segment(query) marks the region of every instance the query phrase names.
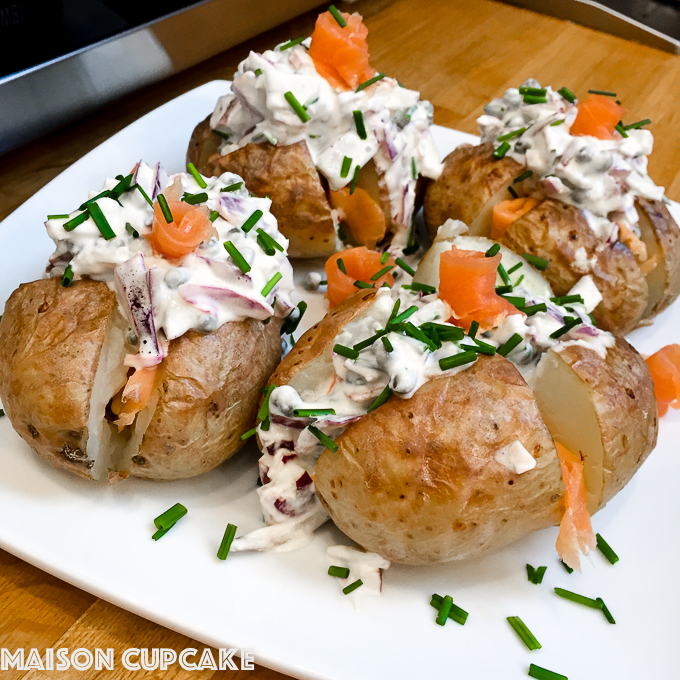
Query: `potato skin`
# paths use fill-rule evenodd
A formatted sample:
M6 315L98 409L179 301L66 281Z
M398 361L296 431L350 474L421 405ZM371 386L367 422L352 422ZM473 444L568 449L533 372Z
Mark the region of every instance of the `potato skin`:
M13 427L30 447L49 463L89 479L94 462L87 455L88 421L92 391L100 354L105 338L109 318L116 308L116 296L104 282L77 280L72 287L64 288L58 278L51 278L20 285L9 298L0 325L0 397Z
M459 146L445 158L443 172L437 180L428 184L424 199L424 215L430 237L434 239L438 228L448 219L460 220L469 226L496 192L506 183L523 172L524 168L518 163L510 158L495 159L492 155L493 151L493 143L489 142L476 146L465 144Z
M260 393L280 359L280 320L272 318L268 325L253 319L225 324L215 331L205 334L190 331L170 344L167 358L163 361L159 400L137 455L133 459L130 471L134 476L160 480L180 479L195 476L211 470L235 454L245 444L239 437L254 424Z
M647 282L635 258L626 245L619 241L601 247L586 220L574 206L548 198L511 225L499 242L517 253L529 253L548 260L550 264L543 274L557 296L566 295L584 274L590 274L604 298L594 311L593 315L601 328L617 333L625 334L638 326L646 307L648 291ZM595 258L593 269L581 269L577 260L577 252L580 248L584 249L587 260Z
M615 496L630 480L656 445L658 432L658 413L653 384L647 365L638 352L625 339L617 338L614 346L608 349L606 359L602 359L596 352L577 345L568 346L560 351L559 355L571 368L577 376L589 386L601 433L604 451L604 483L600 508Z
M205 119L198 124L192 133L187 151L186 161L193 164L200 172L208 163L213 155L217 153L219 147L223 140L219 135L213 132L210 126L210 114Z
M544 425L532 392L514 366L499 356L481 356L473 366L451 377L429 381L408 401L393 396L387 403L351 425L336 439L339 449L334 454L326 449L317 463L313 477L317 492L337 526L360 545L394 562L417 565L469 558L503 546L531 532L559 523L563 507L563 487L560 465L551 436ZM493 459L498 449L519 439L537 460L537 467L521 475L514 474Z

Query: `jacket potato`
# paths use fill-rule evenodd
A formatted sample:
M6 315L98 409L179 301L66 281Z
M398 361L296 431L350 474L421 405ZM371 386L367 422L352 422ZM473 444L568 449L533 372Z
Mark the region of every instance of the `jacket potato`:
M0 397L14 429L40 455L53 464L90 479L115 481L129 476L169 480L194 476L215 468L243 446L241 435L254 424L260 392L281 358L280 320L291 309L292 271L286 257L285 244L264 199L252 199L244 188L233 189L242 179L229 173L210 181L184 173L170 177L140 161L134 174L106 182L103 189L70 215L52 216L46 224L57 247L48 267L49 277L21 285L9 298L0 325ZM259 216L254 226L245 224L254 214Z
M441 171L438 154L429 132L433 109L429 102L421 101L418 93L402 87L396 80L377 73L368 63L367 30L358 14L344 14L344 27L328 11L320 15L311 39L287 42L261 54L253 52L240 64L228 94L220 98L213 113L194 128L186 156L205 175L219 175L226 171L241 175L249 187L258 196L271 196L281 231L290 241L290 256L303 258L328 257L347 244L401 251L415 245L408 240L413 215L422 202L423 178L436 178ZM342 54L353 53L352 63L343 64Z
M592 95L577 106L569 91L540 88L535 81L507 91L505 97L488 105L479 121L483 139L479 146L463 145L446 157L442 176L428 186L424 202L425 217L431 237L448 218L460 220L469 225L471 235L490 236L518 253L539 257L549 263L544 274L557 295L564 295L584 275L590 275L604 298L593 313L600 326L614 332L627 333L663 310L680 294L680 230L664 204L663 188L655 186L646 171L646 157L652 150L652 135L637 124L616 127L626 110L601 95ZM604 110L617 119L589 129L583 122ZM526 92L533 89L544 93L536 104Z

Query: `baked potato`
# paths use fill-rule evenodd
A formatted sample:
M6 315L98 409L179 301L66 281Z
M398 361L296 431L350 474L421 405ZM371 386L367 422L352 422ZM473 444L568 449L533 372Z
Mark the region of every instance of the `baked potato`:
M369 66L365 39L367 31L358 14L346 15L346 26L341 28L328 12L321 14L310 42L284 44L260 54L253 52L239 65L229 94L219 99L214 112L194 128L186 159L206 175L219 175L228 170L242 176L252 192L259 196L271 196L281 231L289 240L291 257L329 257L345 244L401 250L408 248L412 217L422 201L423 177L436 178L441 171L438 154L429 133L433 110L429 102L420 101L418 93L404 88L394 79L384 77ZM346 40L349 49L363 54L345 68L338 64L337 49ZM327 63L326 42L332 32L332 63Z
M590 275L604 298L593 313L601 328L624 334L645 323L669 305L680 294L680 230L664 204L663 189L654 185L646 172L646 157L651 151L651 132L633 127L619 130L586 129L577 112L602 103L602 96L592 95L578 107L549 88L543 88L543 103L531 104L515 89L508 90L503 100L494 100L479 120L483 143L458 147L445 160L442 175L428 186L424 202L424 215L431 237L448 218L465 221L472 235L490 236L519 254L528 253L549 262L544 274L557 295L565 295L583 275Z
M281 319L291 308L292 272L276 222L261 199L251 199L245 189L232 189L242 178L229 174L211 181L185 174L169 177L141 162L134 173L119 180L107 180L103 190L71 215L51 217L46 225L57 246L48 268L51 277L21 285L9 298L0 325L0 398L14 428L30 446L51 463L89 479L115 481L130 476L168 480L191 477L215 468L243 446L241 435L254 424L260 393L281 358ZM258 217L255 229L245 224L253 213ZM231 187L224 199L220 194L223 187ZM167 221L162 204L172 219Z

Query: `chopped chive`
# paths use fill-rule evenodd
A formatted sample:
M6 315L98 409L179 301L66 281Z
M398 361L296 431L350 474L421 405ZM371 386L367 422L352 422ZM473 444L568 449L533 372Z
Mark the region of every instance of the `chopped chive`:
M403 312L389 321L387 325L396 325L401 323L405 321L418 310L417 306L412 305Z
M307 304L304 300L297 304L298 315L295 319L291 318L294 310L285 318L281 330L281 334L288 334L292 335L297 329L300 322L307 309Z
M601 535L597 532L596 537L597 547L600 551L612 565L619 561L620 558L618 556Z
M386 251L381 255L380 262L381 264L385 264L389 258L389 253L390 252Z
M291 40L280 47L279 50L282 51L286 50L298 45L304 41L306 39L304 35L298 38Z
M624 130L638 129L644 126L651 124L651 119L644 119L628 125L623 126Z
M628 135L626 131L621 122L620 122L615 126L615 130L624 138L628 138Z
M187 514L187 508L181 504L177 503L169 509L154 519L154 524L157 529L161 529L163 530L171 528L177 521Z
M485 252L485 257L492 257L496 255L500 250L500 245L497 243L493 245Z
M337 566L330 566L328 570L328 575L335 577L344 579L348 578L350 572L349 568Z
M416 162L415 157L412 157L411 162L412 178L417 181L418 175L417 165Z
M328 280L321 280L319 283L320 286L326 286L328 282L326 281Z
M570 103L574 103L577 99L576 95L572 92L566 87L563 87L558 90L558 94L563 98Z
M497 295L504 295L513 291L513 286L511 285L503 285L501 286L497 286L495 287L495 291Z
M614 92L601 90L589 89L588 92L590 94L602 95L611 97L615 97L618 95Z
M409 285L403 285L402 288L415 291L422 292L427 295L435 294L437 290L436 287L426 284L418 282L414 282Z
M527 127L523 127L516 130L507 133L498 137L497 140L499 142L504 142L508 140L512 139L521 135L526 131Z
M569 567L566 563L561 560L559 561L567 573L571 574L574 571L573 568Z
M522 86L518 88L520 94L525 95L546 96L547 92L547 88L541 88Z
M392 391L389 386L386 386L380 394L368 408L366 413L370 413L387 402L392 394Z
M375 286L374 284L370 284L366 282L359 280L357 280L353 282L354 286L360 289L374 288Z
M547 97L543 96L531 95L528 94L523 96L523 102L527 104L540 104L547 103Z
M135 229L132 226L128 221L125 226L127 232L131 234L132 237L136 239L139 238L139 232Z
M523 253L522 256L526 261L537 269L541 271L545 271L549 265L549 261L531 254L527 253Z
M0 409L0 417L4 417L5 416L5 412L4 409ZM1 319L1 314L0 317Z
M346 275L347 273L344 262L342 258L338 258L337 263L337 265L341 272Z
M166 529L159 529L152 535L152 539L155 541L159 540L159 539L167 533L172 527L173 526L171 526Z
M224 247L227 251L238 268L246 275L251 269L250 265L247 262L241 253L231 241L224 242Z
M386 330L379 330L377 333L362 341L353 345L353 349L360 351L370 346L387 332Z
M180 200L191 205L196 205L208 201L208 194L204 192L195 194L185 192Z
M474 340L479 329L480 325L475 319L471 323L470 328L468 332L468 337L469 337Z
M336 452L338 449L338 445L329 437L316 427L309 425L307 429L328 449L332 452Z
M219 217L219 214L217 210L213 210L210 215L209 218L210 221L213 222Z
M360 139L365 141L367 138L367 134L364 120L362 112L359 110L353 110L353 116L357 133Z
M359 355L359 351L345 346L340 344L336 344L333 348L333 352L341 356L354 360L358 359Z
M153 203L149 196L148 196L144 190L139 184L135 184L132 188L136 188L141 194L146 201L150 206L153 206Z
M349 594L363 585L363 581L360 579L358 579L351 584L345 587L342 591L345 595Z
M338 9L333 5L329 5L329 12L340 26L342 28L346 27L347 24L344 18Z
M534 584L538 584L542 583L544 575L547 570L547 566L543 566L536 568L529 564L526 564L527 576L529 581Z
M352 179L350 183L350 194L351 196L354 192L356 188L358 182L360 171L361 169L359 165L356 165L354 173Z
M257 68L254 72L255 75L258 76L262 74L262 70L261 68Z
M528 673L528 676L537 680L568 680L567 676L562 675L531 663Z
M49 215L47 216L47 220L60 219L67 219L71 216L68 214L52 214L54 215Z
M376 281L387 273L394 268L394 265L387 265L374 274L370 279L372 281Z
M492 156L497 159L503 158L510 149L511 147L508 142L502 142L498 148L492 153Z
M512 616L507 618L507 620L519 637L529 650L536 650L542 647L535 637L521 619L516 616Z
M393 347L391 343L387 337L381 337L381 340L387 352L390 353L393 351Z
M275 254L274 249L284 253L284 248L269 234L260 228L257 228L257 241L269 256Z
M453 603L452 597L447 595L443 598L441 606L439 607L438 614L436 618L436 623L441 626L444 626L449 616Z
M403 250L403 255L409 255L414 253L418 251L419 247L417 240L416 228L415 221L412 221L411 226L409 229L407 240L407 246Z
M226 560L236 533L237 527L232 524L228 524L225 531L224 535L219 548L217 554L218 559L222 560Z
M255 435L257 431L257 427L255 427L241 435L241 441L245 441Z
M196 168L193 163L190 162L186 164L188 170L199 186L200 188L205 189L207 186L207 184L201 175Z
M303 123L305 123L310 120L310 116L307 112L295 97L292 92L289 91L284 94L284 97L291 107L295 112Z
M379 81L385 77L385 73L379 73L379 74L361 84L356 88L355 92L359 92L365 89L371 85Z
M550 298L551 302L561 306L568 304L579 303L583 304L584 302L582 296L577 294L578 295L569 295Z
M89 199L79 206L78 210L84 210L92 203L100 199L101 198L108 197L109 191L106 190Z
M444 358L439 361L439 366L442 371L446 371L476 361L477 355L475 351L462 351L464 352L448 357Z
M523 263L521 262L516 263L514 266L507 270L507 274L509 275L513 273L517 270L523 266Z
M157 199L162 211L163 215L165 219L168 224L172 223L174 219L166 199L162 193L158 195Z
M230 139L231 135L232 134L217 129L213 129L213 132L224 139L228 141ZM260 75L257 72L256 73L256 75Z
M259 220L263 215L263 211L258 209L253 212L244 223L241 228L244 232L248 233L252 228Z
M243 182L237 182L221 189L220 191L223 192L233 192L239 189L243 186Z
M519 198L519 196L516 191L512 186L513 185L509 185L507 188L509 193L510 193L514 200Z
M467 619L469 615L466 611L454 604L452 604L448 617L460 625L465 625ZM440 609L444 599L443 597L437 594L433 594L431 598L430 605L438 610Z
M264 396L263 401L257 414L257 420L263 421L269 417L269 402L271 395L276 386L273 382L263 390Z
M395 261L398 266L412 276L416 275L415 274L415 270L402 259L397 257Z
M555 121L554 121L551 123L550 124L551 127L555 127L560 125L564 123L566 121L563 119L559 119Z
M515 184L523 181L529 178L533 175L533 171L529 170L528 170L521 174L513 180L513 184Z
M524 274L523 273L515 283L514 286L517 287L519 286L524 278Z
M401 302L400 299L397 299L394 304L389 318L387 324L388 327L391 324L398 314Z
M298 417L311 418L319 417L329 415L336 415L335 409L330 408L321 408L319 409L294 409L293 412L294 416Z
M274 287L282 278L282 272L276 272L262 290L261 293L265 298L270 294Z
M510 279L502 264L499 263L497 270L500 277L505 285L510 285L511 283Z
M500 347L497 349L497 353L506 358L510 352L516 348L523 340L522 336L517 333L515 333Z
M340 174L341 178L347 178L350 169L352 164L352 158L345 156L342 163L341 170Z
M115 200L118 200L122 194L126 192L131 190L131 184L133 173L121 178L119 181L109 193L109 197Z
M68 287L72 286L74 274L70 263L66 268L62 277L61 284L64 287Z
M596 609L600 609L600 606L597 600L583 596L561 588L555 587L554 590L556 594L563 598L588 607Z
M411 322L408 322L404 325L403 330L408 336L413 338L421 342L427 346L431 351L435 351L437 348L435 344L421 329L417 327Z
M100 207L97 203L92 203L88 208L90 215L95 223L101 234L106 241L111 240L116 237L116 235L105 216Z
M89 210L86 209L84 212L68 221L62 225L65 231L69 232L73 230L78 226L86 221L90 216Z
M611 624L616 624L616 622L602 599L598 597L596 600L600 606L601 609L607 621Z
M550 334L550 338L557 339L564 335L577 326L584 322L579 318L564 317L565 323L561 328ZM566 320L569 319L569 321Z
M547 305L544 303L539 303L533 305L524 307L523 312L528 316L532 316L539 312L543 312L543 313L547 312Z
M517 308L521 310L525 307L526 303L525 298L517 296L504 296L504 299Z
M475 339L475 344L472 345L463 343L459 345L460 348L465 350L474 352L478 354L482 354L491 356L496 353L496 348L489 344Z

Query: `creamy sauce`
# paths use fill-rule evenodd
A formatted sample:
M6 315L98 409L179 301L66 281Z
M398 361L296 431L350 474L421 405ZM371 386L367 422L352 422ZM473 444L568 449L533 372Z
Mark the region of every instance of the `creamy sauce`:
M211 127L227 137L219 151L225 155L249 143L269 143L283 146L305 141L315 165L328 181L331 190L337 190L351 182L356 169L365 165L372 159L384 175L390 198L392 219L399 225L410 226L415 204L416 175L437 179L443 169L430 131L433 109L429 102L421 100L418 92L401 87L395 79L387 77L359 92L335 89L318 73L304 43L283 51L278 47L260 54L253 52L240 64L229 93L219 99L211 119ZM298 102L305 107L310 120L304 123L285 98L287 92L292 92ZM354 110L362 113L367 137L364 141L358 136L353 115ZM345 156L353 161L346 174L341 172Z
M518 439L513 442L500 449L495 453L494 457L497 462L502 465L515 474L522 474L536 468L536 460Z
M375 553L364 552L344 545L337 545L326 548L326 554L329 565L349 568L350 572L347 579L337 579L343 588L359 579L363 584L349 594L358 597L365 595L380 595L382 591L382 572L390 567L391 563Z
M502 99L494 99L485 108L485 114L478 119L482 142L493 142L498 149L498 137L526 127L525 132L509 140L510 148L506 155L533 172L531 177L521 183L519 190L533 196L554 198L579 208L598 239L611 242L618 238L618 223L624 223L639 235L637 214L634 204L636 196L659 200L663 198L664 189L654 184L647 172L647 157L653 150L653 135L647 129L627 130L627 139L615 133L617 138L612 140L601 140L591 136L572 136L570 129L577 116L577 108L547 86L547 103L525 104L517 88L508 89ZM530 87L541 87L532 79L523 84Z
M182 191L192 194L207 193L208 199L202 203L207 213L217 212L211 236L191 253L177 260L170 260L156 254L147 238L151 234L153 210L140 191L132 190L122 193L118 201L108 197L98 198L96 202L114 233L114 237L106 241L91 216L71 231L64 230L64 225L83 211L77 210L66 217L46 221L47 232L57 245L47 270L50 276L62 276L67 266L71 267L75 278L89 278L105 281L115 289L122 312L131 321L131 341L139 346L139 356L129 365L153 365L160 362L166 353L166 341L179 337L188 331L210 332L229 322L252 318L264 320L272 316L284 317L292 308L293 272L287 257L288 240L279 233L276 220L270 211L271 200L250 196L245 186L227 193L220 190L242 181L239 176L228 172L217 178L204 178L207 188L201 188L192 175L185 173L169 176L159 166L151 167L141 160L134 179L152 201L173 183L180 182ZM223 245L231 240L251 268L246 275L237 266ZM268 256L258 241L259 229L278 242L282 249ZM248 234L240 228L257 209L263 214ZM283 276L265 296L261 292L277 272ZM108 178L102 190L112 190L119 180ZM91 199L102 192L90 192Z

